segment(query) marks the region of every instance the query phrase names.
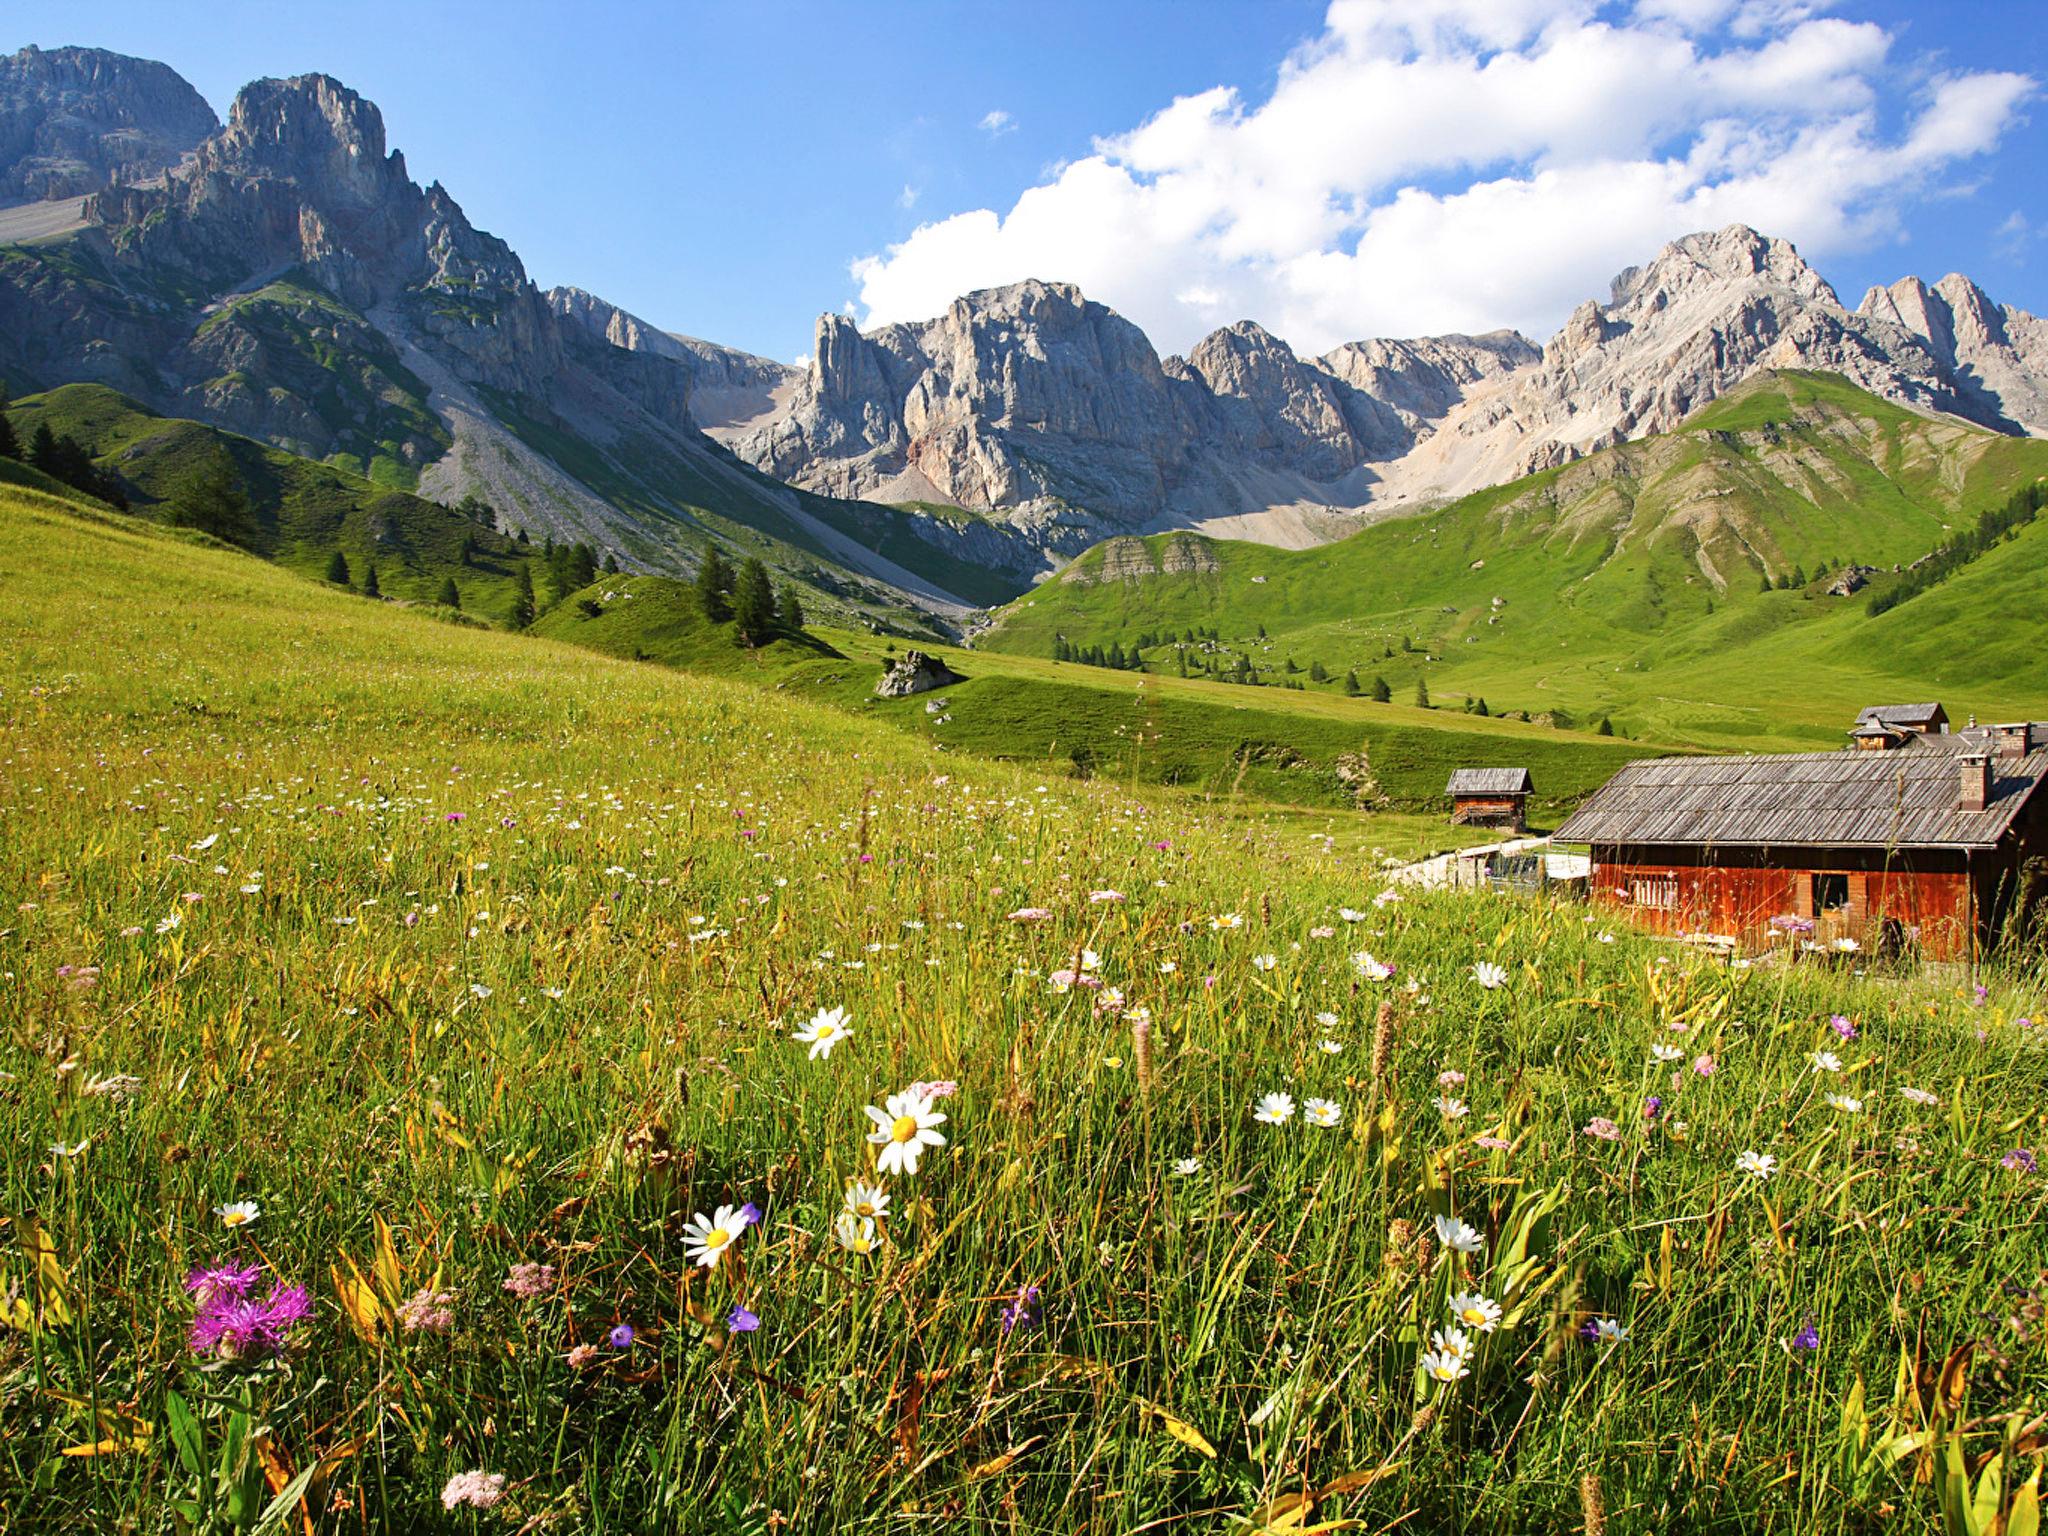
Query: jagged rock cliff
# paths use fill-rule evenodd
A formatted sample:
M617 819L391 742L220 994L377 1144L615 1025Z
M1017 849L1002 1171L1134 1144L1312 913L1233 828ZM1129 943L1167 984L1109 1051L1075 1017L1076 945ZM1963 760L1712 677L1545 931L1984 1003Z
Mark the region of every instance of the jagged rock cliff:
M214 112L192 87L166 66L97 49L68 47L46 50L30 46L0 60L0 201L60 199L86 195L112 183L148 180L175 165L219 127Z
M990 514L1056 554L1114 532L1191 526L1284 544L1310 542L1354 527L1359 516L1445 499L1670 428L1751 375L1778 367L1830 370L1887 399L2009 431L2048 431L2048 326L2021 312L1995 306L1963 278L1877 290L1853 313L1789 243L1737 226L1684 238L1614 280L1607 302L1584 302L1541 350L1516 333L1357 342L1310 360L1250 321L1212 333L1182 358L1158 359L1137 329L1066 284L1030 282L965 296L934 321L861 332L841 316L820 319L814 363L773 416L729 438L737 452L779 476L841 494L933 497Z

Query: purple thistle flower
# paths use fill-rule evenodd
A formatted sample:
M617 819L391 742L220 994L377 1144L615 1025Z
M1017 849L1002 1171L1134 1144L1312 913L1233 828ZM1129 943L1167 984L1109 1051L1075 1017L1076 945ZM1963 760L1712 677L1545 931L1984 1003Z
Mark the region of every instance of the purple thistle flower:
M219 1298L245 1299L262 1270L257 1266L239 1267L232 1264L196 1268L189 1272L184 1284L201 1308Z
M1040 1290L1034 1286L1026 1286L1019 1290L1014 1300L1003 1307L1001 1314L1001 1326L1004 1333L1009 1334L1019 1329L1028 1329L1036 1324L1039 1314L1034 1310L1040 1297Z
M635 1331L629 1324L621 1323L611 1330L607 1336L607 1345L616 1350L626 1350L632 1346L636 1336Z
M2031 1151L2022 1147L2015 1147L2001 1159L2001 1167L2009 1171L2031 1175L2037 1171L2037 1160Z
M1858 1029L1847 1017L1837 1014L1831 1016L1829 1022L1830 1027L1842 1040L1852 1040L1858 1037Z
M1652 1095L1647 1098L1644 1105L1644 1113L1646 1118L1653 1121L1659 1117L1663 1103L1661 1097Z
M729 1331L737 1333L756 1331L760 1325L760 1319L758 1315L743 1306L735 1305L728 1313L725 1321Z
M202 1304L194 1318L188 1339L193 1353L238 1361L283 1351L291 1330L310 1316L313 1308L305 1288L274 1286L260 1302L244 1296L218 1294Z

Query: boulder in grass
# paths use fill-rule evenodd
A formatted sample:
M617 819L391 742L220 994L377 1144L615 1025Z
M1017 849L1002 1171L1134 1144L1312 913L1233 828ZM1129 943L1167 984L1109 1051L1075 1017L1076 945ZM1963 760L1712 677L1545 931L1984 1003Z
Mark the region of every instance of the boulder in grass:
M912 696L955 684L965 680L938 659L914 648L890 663L875 687L875 695L889 699Z

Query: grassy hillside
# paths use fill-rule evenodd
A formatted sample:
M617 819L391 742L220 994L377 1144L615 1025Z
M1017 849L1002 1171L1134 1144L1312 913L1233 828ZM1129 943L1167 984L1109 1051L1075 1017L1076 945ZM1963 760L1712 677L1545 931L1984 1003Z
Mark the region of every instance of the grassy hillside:
M793 697L354 599L250 558L11 487L0 491L0 969L0 1401L0 1525L11 1531L248 1529L280 1488L270 1528L1064 1532L1167 1530L1935 1530L1965 1477L2038 1412L2048 1361L2028 1306L2041 1264L2042 989L2025 973L1878 980L1816 964L1735 969L1586 923L1579 908L1447 894L1379 903L1367 868L1282 824L1213 815L1191 798L977 762ZM2024 1529L2039 1452L2023 1440L1968 1491ZM878 1160L869 1110L944 1121L911 1170ZM791 1038L826 1008L852 1030L824 1051ZM888 1197L878 1219L846 1211L854 1177ZM1372 981L1350 957L1366 948L1399 973ZM1449 1333L1456 1293L1485 1323Z
M731 625L707 625L691 588L666 577L607 578L538 621L535 633L621 656L712 674L742 676L893 724L950 751L1033 763L1063 775L1178 786L1204 795L1324 808L1409 813L1392 842L1404 847L1439 846L1478 835L1456 833L1444 821L1443 787L1453 767L1527 765L1539 789L1532 812L1539 823L1552 822L1643 748L1585 733L1275 689L1255 692L1192 680L1132 675L919 641L919 648L943 660L965 680L932 694L888 701L875 698L872 686L904 642L863 632L826 629L752 649L738 645Z
M373 563L386 598L436 602L445 580L455 580L465 612L502 622L511 611L515 568L536 551L449 508L323 462L317 462L193 421L159 416L113 391L95 385L69 385L14 402L9 417L24 442L39 425L75 438L91 450L98 465L119 479L136 514L161 520L172 518L198 477L218 472L244 497L250 514L247 531L233 541L300 574L323 577L333 551L343 551L358 586Z
M1347 671L1384 679L1399 700L1425 682L1439 706L1484 698L1491 710L1612 720L1630 735L1716 746L1835 741L1862 704L1943 690L1953 711L2048 711L2048 683L2030 659L2042 637L2037 610L2011 610L1998 573L2041 562L2048 526L2023 529L2006 550L1877 619L1866 602L1954 530L2048 473L2048 443L2008 438L1890 406L1829 375L1778 374L1754 379L1670 435L1629 445L1305 552L1175 535L1109 542L1005 610L984 645L1046 656L1059 636L1084 647L1216 629L1219 640L1189 657L1227 667L1246 654L1270 680L1321 662L1336 690ZM1831 598L1824 580L1766 592L1764 586L1854 563L1877 568L1863 593ZM1152 671L1178 667L1175 647L1156 643L1145 654Z

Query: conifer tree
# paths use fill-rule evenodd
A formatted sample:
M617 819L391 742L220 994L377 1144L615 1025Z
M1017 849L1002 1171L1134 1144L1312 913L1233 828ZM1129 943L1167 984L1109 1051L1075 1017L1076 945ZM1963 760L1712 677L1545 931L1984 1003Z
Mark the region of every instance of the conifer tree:
M376 567L373 562L367 566L362 589L363 595L368 598L375 599L381 598L381 591Z
M715 545L707 545L697 571L695 587L700 609L708 622L723 623L731 614L726 595L732 585L732 573Z
M1611 738L1615 733L1614 727L1610 717L1603 715L1597 730L1597 734Z
M800 634L803 630L806 617L798 590L792 583L785 583L781 589L778 604L777 618L781 628L791 634Z
M224 454L196 470L170 495L167 519L173 526L192 527L228 542L246 543L254 533L248 502L233 475L231 463Z
M1431 707L1429 691L1427 687L1426 678L1418 677L1415 694L1415 707L1426 709Z
M772 637L776 621L776 604L772 585L765 566L758 557L749 557L741 567L734 593L732 606L739 639L747 645L760 645Z
M1328 681L1329 675L1327 669L1319 659L1311 662L1309 674L1312 681L1320 683Z
M22 457L22 446L6 413L9 405L9 398L4 384L0 384L0 457L19 461Z
M445 577L437 600L442 604L459 611L461 607L461 598L460 591L453 577Z
M350 586L351 578L350 568L343 551L337 548L331 554L326 570L326 578L329 582L343 586Z
M1344 682L1344 692L1347 697L1358 697L1361 690L1355 669L1347 672Z
M1374 701L1383 703L1391 701L1391 689L1384 677L1376 675L1371 692L1371 696Z
M510 618L513 627L517 629L527 629L534 621L536 614L534 587L531 570L531 561L522 561L517 568L515 578L515 593Z

